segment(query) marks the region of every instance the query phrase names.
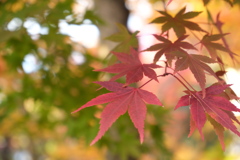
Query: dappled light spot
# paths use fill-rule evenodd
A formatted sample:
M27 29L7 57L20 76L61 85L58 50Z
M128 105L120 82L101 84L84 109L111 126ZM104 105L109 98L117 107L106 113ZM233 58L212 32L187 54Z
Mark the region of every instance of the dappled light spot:
M240 89L239 91L240 85L240 80L239 82L240 76L240 71L233 68L229 68L227 71L226 76L226 80L228 84L232 84L234 85L230 86L232 89L237 95L238 96L240 96ZM240 108L240 105L238 101L234 100L230 101L236 106L239 108ZM240 113L235 112L235 115L240 116Z
M100 33L98 29L95 25L89 24L76 25L74 24L68 24L65 20L61 20L59 24L60 32L61 33L70 36L71 40L76 41L74 42L79 42L84 46L87 48L92 48L96 46L98 44Z
M71 54L71 59L69 60L73 60L71 62L76 65L80 65L84 63L86 61L84 55L82 53L75 51L74 50Z
M36 56L35 56L32 54L28 54L24 57L24 61L22 62L22 66L25 73L29 74L33 72L36 72L40 67L40 63L37 59Z
M14 18L8 23L7 28L9 31L15 31L19 29L20 29L20 28L22 24L22 20L18 18Z
M35 19L36 18L29 18L24 22L24 26L27 30L30 35L34 35L39 34L41 30L41 26L40 25Z

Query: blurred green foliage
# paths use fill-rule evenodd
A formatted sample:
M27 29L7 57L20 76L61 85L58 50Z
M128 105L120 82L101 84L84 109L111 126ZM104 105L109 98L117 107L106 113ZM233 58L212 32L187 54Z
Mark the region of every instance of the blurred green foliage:
M92 24L99 25L104 24L103 20L95 14L93 10L86 10L81 13L74 13L72 8L77 2L73 0L47 0L43 1L29 0L1 0L0 5L0 52L1 56L0 61L0 87L1 91L0 100L0 120L1 130L0 137L17 137L22 134L26 136L30 143L25 149L29 149L33 157L38 158L43 156L50 157L51 146L56 147L70 138L78 141L82 138L87 145L95 136L97 132L99 119L94 116L101 110L96 107L92 107L71 116L71 112L92 98L106 91L95 91L99 87L91 82L98 80L99 72L92 72L94 65L102 65L100 60L89 50L80 44L72 41L69 36L59 32L59 21L64 20L69 24L82 25L85 19L91 20ZM171 155L164 144L163 134L162 130L164 118L167 112L163 109L148 107L155 116L163 115L154 124L145 126L150 133L151 143L147 143L140 145L138 138L137 132L132 125L130 119L126 115L120 118L110 131L102 139L96 146L107 149L110 154L121 159L136 158L145 153L149 154L154 148L160 151L159 157L167 157L163 159L170 159ZM125 33L122 44L127 49L132 44L137 48L137 38L131 36L123 26L118 27ZM30 33L25 25L27 21L37 23L41 29L45 29L46 33L38 33L34 35ZM29 73L24 70L23 65L29 55L35 59L35 70ZM71 57L74 51L78 52L84 56L85 61L81 64L73 64ZM62 132L58 131L60 126L64 128ZM14 24L11 29L10 23Z

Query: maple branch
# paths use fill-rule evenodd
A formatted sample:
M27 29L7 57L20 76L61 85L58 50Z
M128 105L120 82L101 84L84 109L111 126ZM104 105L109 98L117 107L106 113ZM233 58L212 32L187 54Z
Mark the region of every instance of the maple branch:
M163 77L168 75L167 71L168 65L166 61L164 61L165 65L164 74L156 76L159 77ZM139 87L139 89L146 85L148 83L152 81L154 79L151 79L149 80Z
M161 75L156 76L159 77L164 77L170 75L171 75L175 78L189 91L190 91L191 94L193 92L185 85L187 84L183 84L185 83L175 75L171 73L165 73ZM153 80L154 79L151 79L149 80L139 87L138 86L139 90L141 88ZM190 87L195 91L197 91L193 88L192 87L192 86Z
M190 31L194 36L194 37L200 41L202 40L194 33L194 32L190 30ZM198 44L200 43L195 44L194 46Z
M184 82L175 75L171 73L166 73L169 75L170 74L171 75L179 81L187 90L191 92L191 91L184 83ZM194 88L194 90L195 90L195 89Z
M152 81L154 79L151 79L149 80L139 87L138 86L139 89L146 85L148 83ZM159 77L164 77L168 75L170 73L165 73L161 75L156 76Z
M182 79L182 80L180 79L172 73L168 73L167 71L167 67L168 68L174 71L174 69L168 66L167 62L165 60L165 65L166 65L164 70L164 74L156 76L159 77L164 77L170 74L171 75L177 79L185 88L191 92L191 91L187 86L187 85L192 89L194 90L192 91L196 91L187 81L182 75L177 72L177 73ZM148 83L152 81L154 79L151 79L149 80L139 87L139 89L146 85Z
M185 83L187 83L189 87L195 91L196 91L192 86L189 82L188 84L188 82L182 75L177 72L178 75L183 79Z
M211 25L215 25L213 23L205 22L195 22L199 24L208 25L208 26Z
M188 84L188 82L179 72L175 72L183 79L181 80L185 80L184 81L189 87L195 91L196 91L192 86L189 82ZM167 67L170 69L174 71L174 69L170 67Z

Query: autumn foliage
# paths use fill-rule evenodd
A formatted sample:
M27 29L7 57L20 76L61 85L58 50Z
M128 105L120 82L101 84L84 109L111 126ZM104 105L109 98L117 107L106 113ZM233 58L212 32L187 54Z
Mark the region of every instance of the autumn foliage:
M119 51L121 48L117 47L117 52L115 49L110 53L118 59L116 63L105 68L94 70L98 71L117 74L107 81L94 82L112 92L94 98L72 113L74 113L88 107L100 104L108 103L101 113L100 129L96 137L91 144L93 144L101 138L109 128L119 117L127 112L131 119L140 136L140 142L142 143L144 139L144 122L147 111L146 104L150 104L163 106L156 94L140 89L154 79L157 83L159 79L168 76L172 76L182 84L185 88L184 94L176 104L175 110L180 107L189 106L191 116L189 137L197 129L204 140L204 136L202 130L206 121L210 121L218 137L223 149L225 148L223 134L225 128L230 130L240 137L240 134L233 122L240 123L232 112L240 112L240 110L229 101L238 98L221 77L225 74L225 65L221 55L228 54L234 63L236 54L231 51L225 39L228 33L222 33L222 24L219 26L219 13L215 21L208 10L208 14L210 18L209 23L217 28L219 33L213 33L204 29L198 24L191 20L203 12L196 11L186 12L186 6L173 16L166 10L157 12L161 15L150 22L161 25L161 32L153 35L159 43L155 44L144 50L138 51L135 43L131 43L138 32L136 32L131 36L124 32L125 35L120 36L121 34L108 37L108 39L120 42L122 48L126 42L128 42L123 51ZM189 69L202 90L198 91L181 75L181 71ZM144 64L140 61L139 56L140 51L143 55L145 51L156 51L152 64ZM145 75L150 80L138 87L132 87L129 85L139 82ZM214 64L219 65L219 71L215 72L208 64ZM206 76L211 76L215 77L216 81L206 83ZM186 40L190 37L195 37L198 41L197 45ZM127 81L123 84L115 81L125 76ZM169 39L169 34L175 34L177 38L174 42ZM209 53L205 55L201 52L204 47ZM155 71L160 68L163 72L158 75ZM201 32L202 37L196 36L195 32ZM159 62L163 62L162 57L166 59L160 66ZM205 85L211 83L210 87ZM204 1L205 5L209 1ZM130 37L126 40L124 37ZM195 51L194 54L189 51ZM219 40L223 41L222 45Z

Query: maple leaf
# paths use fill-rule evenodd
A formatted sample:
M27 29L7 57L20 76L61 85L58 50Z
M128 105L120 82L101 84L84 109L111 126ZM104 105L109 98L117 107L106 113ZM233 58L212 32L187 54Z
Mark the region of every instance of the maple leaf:
M224 137L224 132L223 134L224 130L224 127L217 122L212 118L209 116L207 116L208 121L213 125L215 132L216 133L221 144L223 150L225 150Z
M232 52L228 44L226 38L225 40L225 35L227 35L223 33L222 27L224 23L219 20L220 15L220 11L217 15L216 18L216 23L213 19L211 14L209 10L207 9L208 18L210 22L211 22L215 25L218 30L220 34L216 34L219 35L224 35L222 36L221 37L221 38L225 48L224 50L226 50L223 52L227 52L231 58L233 60L237 60L233 58L235 57L233 56L239 56L236 53ZM211 51L214 53L211 54L216 55L214 52L215 52L217 51ZM218 59L220 59L219 57Z
M157 76L153 68L160 68L162 67L153 63L151 64L142 64L139 58L139 53L135 50L131 48L130 56L129 54L113 52L113 54L123 63L118 63L110 66L106 68L102 69L94 70L96 71L100 71L112 73L119 73L119 74L112 77L111 80L112 81L113 81L125 75L126 75L126 83L127 85L132 83L140 81L143 77L143 75L144 75L158 82Z
M202 55L188 54L187 52L181 51L183 52L174 52L170 53L173 54L177 56L178 58L176 62L175 63L175 73L179 71L180 71L187 69L188 67L193 74L195 78L198 82L204 93L205 93L205 89L206 77L204 71L206 71L213 76L218 80L219 80L218 76L216 76L215 72L205 63L215 63L217 62L208 57ZM206 94L202 94L204 95Z
M226 2L232 7L233 7L233 2L230 1L232 0L223 0ZM207 4L211 1L209 0L203 0L204 6L209 5Z
M220 39L222 39L224 46L228 51L229 56L233 59L231 60L235 60L234 57L235 56L239 56L237 54L231 51L229 46L224 36ZM220 12L219 12L216 17L216 22L214 23L220 34L224 34L223 33L222 27L224 23L219 20L220 14Z
M211 0L203 0L204 6L206 6L210 1Z
M233 4L232 0L223 0L226 2L232 7L233 7Z
M240 123L237 119L232 112L234 111L236 112L240 112L240 110L227 99L218 95L220 94L231 85L214 85L207 88L206 89L206 95L203 99L203 92L201 91L198 92L194 91L186 91L187 95L181 97L177 104L175 108L176 109L183 106L188 106L190 105L191 116L190 123L190 131L189 136L192 136L191 135L195 129L199 129L198 130L203 140L204 136L202 132L202 129L207 119L206 114L211 118L209 119L211 123L214 127L218 136L223 149L224 149L223 134L222 132L224 131L222 127L224 127L230 130L234 133L240 136L240 132L237 129L233 122L234 121L240 124Z
M77 111L71 112L73 113L77 112L87 107L105 103L109 103L104 109L101 115L100 125L100 129L97 135L91 143L91 145L92 145L98 141L105 133L110 127L120 116L124 114L128 111L128 113L135 127L138 131L140 136L140 141L142 144L144 137L144 122L146 114L146 107L145 103L162 106L162 104L154 94L150 92L138 88L128 87L123 87L122 88L123 84L111 81L107 81L103 82L94 82L101 85L110 91L114 91L113 92L101 95L91 100L76 110Z
M126 27L121 24L117 24L117 25L119 32L114 34L104 39L119 43L112 51L119 52L129 53L130 52L130 48L137 48L138 46L138 40L136 36L139 32L140 31L137 31L132 34L130 34Z
M155 51L159 50L156 54L154 58L154 63L155 63L160 59L163 54L165 54L166 57L169 64L170 66L174 57L170 54L167 54L174 51L183 51L183 49L190 49L197 50L193 45L187 42L182 41L188 37L188 35L184 35L180 37L174 42L173 43L169 40L163 37L164 36L156 35L154 33L154 37L158 40L162 42L149 47L143 51Z
M215 60L219 57L218 56L216 50L219 50L225 52L229 53L228 52L230 51L219 43L212 42L215 41L222 39L225 35L228 35L226 34L215 34L213 35L207 35L203 36L202 40L200 42L208 51L211 57Z
M236 93L229 87L224 90L226 91L220 94L218 94L224 97L229 100L234 100L232 99L239 101L239 97L237 97ZM212 84L215 85L219 85L219 83L221 84L225 84L225 85L227 84L225 80L222 78L220 77L226 74L228 72L224 71L218 71L216 72L215 73L217 77L218 75L218 79L221 81L217 83Z
M200 28L200 26L196 23L187 20L193 18L199 15L202 12L190 12L184 13L186 9L186 7L183 7L173 18L171 15L164 11L158 11L162 16L155 19L150 23L164 23L162 27L162 32L165 32L172 28L173 28L174 32L176 33L177 37L181 37L182 35L186 34L186 29L184 28L187 28L191 30L193 30L205 32L207 32Z

